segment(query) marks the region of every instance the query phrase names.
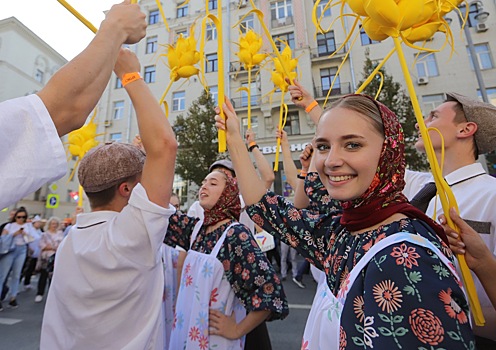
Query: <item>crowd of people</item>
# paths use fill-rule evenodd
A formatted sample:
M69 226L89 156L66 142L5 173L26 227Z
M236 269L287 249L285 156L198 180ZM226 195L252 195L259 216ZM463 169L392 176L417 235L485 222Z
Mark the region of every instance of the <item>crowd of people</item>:
M342 97L323 111L308 91L296 81L289 87L293 102L306 111L316 124L315 136L299 157L303 168L298 172L288 153L286 134L279 131L285 164L295 188L294 203L270 191L274 176L252 133L241 135L239 119L228 99L223 105L224 116L217 107L214 124L225 132L232 166L224 159L211 165L199 190L198 202L185 214L178 210L179 203L172 193L177 143L173 130L159 104L139 74L141 66L135 54L120 46L139 42L146 33L145 15L128 0L111 8L92 42L80 55L59 70L39 93L0 103L3 149L0 205L7 206L49 180L60 178L67 170L59 137L81 126L97 102L113 71L119 76L135 110L140 135L137 144L107 143L90 150L79 164L78 177L88 199L92 212L80 214L64 238L58 221L48 220L40 237L40 218L34 218L28 227L26 210L20 207L2 231L1 283L10 271L10 306L17 306L15 297L29 245L39 238L37 251L32 248L44 290L51 257L56 256L42 325L40 349L272 349L265 322L283 319L289 314L288 303L281 280L289 274L283 264L279 276L254 236L256 226L284 243L282 262L293 248L313 266L319 284L303 334L301 349L401 348L494 349L496 345L496 290L490 278L496 273L495 207L496 179L486 174L476 157L496 149L496 107L453 93L425 119L428 127L438 128L443 140L434 132L430 133L437 157L445 151L443 175L459 200L460 216L453 210L449 213L459 228L459 234L447 225L445 215L432 219L433 214L442 214L429 173L416 173L406 169L404 135L398 118L387 106L367 95L353 94ZM456 267L455 254L463 254L476 277L476 286L487 325L480 327L473 326L469 303ZM292 278L301 283L300 274L293 259ZM419 138L415 146L424 152L423 139ZM10 242L7 254L3 254L4 242ZM25 270L34 270L29 262Z

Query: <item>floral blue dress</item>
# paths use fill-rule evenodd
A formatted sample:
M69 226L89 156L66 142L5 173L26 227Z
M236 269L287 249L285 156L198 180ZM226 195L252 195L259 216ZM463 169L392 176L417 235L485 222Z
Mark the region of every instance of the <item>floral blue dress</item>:
M217 257L224 267L224 273L236 296L244 306L247 312L254 311L271 310L271 315L268 320L283 319L287 316L289 312L287 300L280 280L272 266L268 261L247 227L240 224L233 226L234 230L227 235ZM190 239L195 225L198 220L183 214L176 214L170 217L167 234L164 241L168 245L174 246L178 245L186 250L190 249ZM218 240L226 229L232 222L228 222L222 225L215 230L207 234L202 226L191 248L200 253L210 254Z
M268 191L260 202L247 208L247 212L255 223L289 244L318 268L326 272L328 287L335 296L342 287L349 289L341 318L340 349L360 349L364 348L387 349L475 349L475 344L469 320L468 303L459 281L447 266L440 262L440 258L430 250L409 242L398 242L379 251L364 268L351 287L343 285L352 269L371 247L388 236L403 232L421 236L429 240L452 261L453 257L450 249L433 233L428 225L416 219L403 219L357 235L352 234L339 224L339 208L326 198L318 179L310 179L306 194L316 194L315 200L320 200L320 210L298 210L283 198ZM311 181L318 183L313 189ZM330 204L323 203L322 198Z

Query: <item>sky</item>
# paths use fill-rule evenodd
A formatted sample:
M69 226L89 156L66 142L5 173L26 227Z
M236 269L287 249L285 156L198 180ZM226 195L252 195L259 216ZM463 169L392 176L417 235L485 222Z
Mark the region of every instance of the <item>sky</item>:
M49 45L67 59L71 59L84 49L95 35L68 11L56 0L1 0L0 11L0 20L14 16ZM108 10L113 4L121 2L120 0L68 0L67 2L72 6L94 25L98 28L101 22L104 18L104 11Z

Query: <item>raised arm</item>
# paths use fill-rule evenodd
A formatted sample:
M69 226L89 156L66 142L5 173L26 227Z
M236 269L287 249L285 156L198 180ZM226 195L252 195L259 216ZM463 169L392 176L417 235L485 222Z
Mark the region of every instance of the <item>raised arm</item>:
M125 88L130 97L136 112L139 131L142 143L146 153L146 158L141 179L141 183L145 189L150 200L152 202L163 207L169 207L170 196L173 182L177 144L174 133L164 113L145 82L141 79L128 83ZM118 60L114 69L117 76L122 78L125 73L140 72L140 64L134 53L127 49L121 49Z
M300 161L302 165L301 173L299 178L297 178L297 185L295 189L295 194L294 201L295 207L301 209L306 208L310 205L310 200L305 192L305 188L304 184L305 178L308 172L313 171L311 167L315 168L312 161L313 149L311 144L307 144L305 148L300 155Z
M241 194L247 206L258 203L267 190L264 182L258 175L255 168L252 163L243 139L240 133L239 120L230 101L226 99L223 108L226 119L226 121L217 114L215 118L217 129L226 130L227 145L236 174ZM216 108L216 114L220 112L219 108Z
M287 134L284 130L276 130L276 137L281 139L281 149L283 156L283 163L284 169L286 176L287 181L293 189L296 189L297 181L297 174L298 176L297 168L292 158L289 144Z
M294 80L294 85L290 85L288 88L291 96L292 102L297 106L303 109L307 112L314 123L317 124L323 111L314 98L298 81Z
M58 71L48 82L44 88L37 93L45 105L51 117L60 137L83 126L87 118L97 103L106 87L118 56L121 45L125 43L130 44L136 43L146 35L146 27L145 14L141 12L137 4L130 5L130 0L126 0L122 3L115 5L109 10L96 35L87 48Z
M255 148L251 146L256 145L255 134L251 129L248 129L246 133L246 143L249 149L251 148L251 152L255 160L261 179L264 181L266 189L270 189L275 179L275 176L271 166L257 145Z

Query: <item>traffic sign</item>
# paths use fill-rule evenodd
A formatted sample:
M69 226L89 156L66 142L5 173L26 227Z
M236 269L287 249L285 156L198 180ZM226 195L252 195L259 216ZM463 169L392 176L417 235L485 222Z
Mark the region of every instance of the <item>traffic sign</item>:
M58 208L59 204L59 195L57 194L49 194L47 197L46 204L46 208Z

